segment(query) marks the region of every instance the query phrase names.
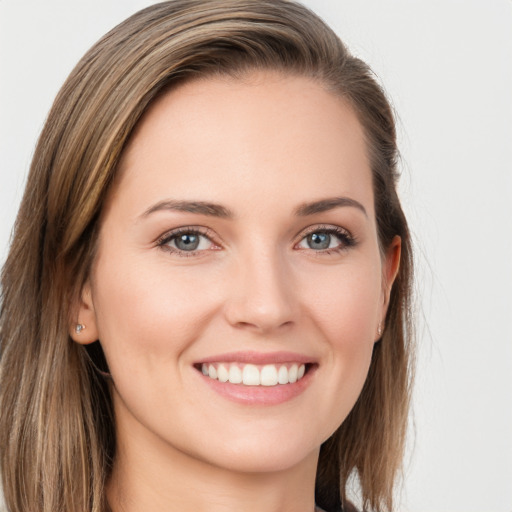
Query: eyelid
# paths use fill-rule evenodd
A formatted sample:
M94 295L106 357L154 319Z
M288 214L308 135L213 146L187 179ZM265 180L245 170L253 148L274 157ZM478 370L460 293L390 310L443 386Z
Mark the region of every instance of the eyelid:
M297 236L297 242L301 241L305 237L313 233L322 231L327 232L343 234L349 238L355 240L354 235L346 228L337 225L331 224L317 224L304 228Z
M189 226L179 226L181 227L171 229L158 236L158 237L155 241L156 245L167 242L170 238L185 233L189 233L202 235L208 238L211 238L212 233L210 229L202 226L191 225Z
M340 240L340 246L335 248L329 248L317 251L309 249L319 255L324 254L329 254L335 252L340 252L356 245L358 242L357 238L346 228L337 225L329 224L320 224L307 227L297 236L297 240L294 244L294 249L309 235L313 233L322 232L338 236ZM303 250L309 250L304 248Z
M155 245L163 250L182 256L190 257L191 256L198 256L210 250L217 250L220 248L220 244L215 240L216 236L214 232L209 228L201 226L195 226L182 226L181 227L172 229L159 236L155 241ZM195 234L207 238L213 246L212 248L192 251L183 251L177 248L167 245L171 240L182 234Z
M203 226L193 226L182 226L170 230L159 236L155 241L155 245L163 250L182 256L199 256L211 250L220 250L221 244L216 240L217 236L211 229ZM335 235L339 237L340 245L339 247L315 251L310 249L319 254L325 254L331 252L339 252L357 244L357 240L348 229L337 225L329 224L318 224L307 227L298 234L294 243L294 249L300 243L309 235L316 232L322 232ZM205 237L214 246L207 249L202 249L189 251L185 251L166 245L173 239L181 234L193 234Z

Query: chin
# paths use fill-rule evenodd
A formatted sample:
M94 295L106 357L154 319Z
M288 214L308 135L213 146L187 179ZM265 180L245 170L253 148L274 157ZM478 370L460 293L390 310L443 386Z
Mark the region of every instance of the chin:
M231 430L227 429L224 433L209 439L203 438L191 454L197 459L202 460L214 466L239 473L270 473L284 471L298 465L306 459L312 457L317 458L321 443L330 436L330 432L321 433L309 431L305 425L292 425L276 424L272 422L265 423L260 421L248 428Z
M295 466L297 466L306 459L312 457L317 457L319 452L319 446L315 447L303 446L297 447L295 443L283 443L289 445L284 447L282 442L280 448L272 445L262 447L261 445L251 447L243 446L237 446L217 457L210 459L210 464L223 468L231 472L240 473L274 473L289 470Z

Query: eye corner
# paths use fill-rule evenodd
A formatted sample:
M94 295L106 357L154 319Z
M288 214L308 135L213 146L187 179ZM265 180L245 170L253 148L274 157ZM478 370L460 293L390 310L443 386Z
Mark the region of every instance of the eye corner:
M294 244L294 248L298 250L303 250L310 251L316 255L320 256L343 252L357 245L357 240L348 229L339 226L328 224L330 225L317 225L309 227L301 233L298 241ZM332 245L333 239L337 241L336 245ZM312 246L316 243L316 247Z
M208 252L221 250L222 246L218 242L214 240L214 233L208 228L197 226L185 226L167 231L156 239L155 246L161 250L179 257L196 257L205 256ZM180 248L180 243L185 244Z

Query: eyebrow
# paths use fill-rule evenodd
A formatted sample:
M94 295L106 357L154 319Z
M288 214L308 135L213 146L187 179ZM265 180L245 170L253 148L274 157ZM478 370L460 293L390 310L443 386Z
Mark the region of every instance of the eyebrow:
M353 199L346 197L334 197L300 205L295 211L296 216L307 216L328 211L340 207L353 207L358 209L363 212L366 217L368 217L367 211L361 203Z
M213 203L201 201L165 200L157 203L146 210L140 217L146 217L155 212L168 210L191 213L229 219L235 218L233 212L221 205ZM300 204L295 210L295 215L302 217L324 212L341 207L355 207L361 211L367 216L366 210L361 203L353 199L346 197L334 197L313 202Z
M141 217L146 217L155 212L165 210L193 213L223 218L233 218L234 216L232 212L226 208L224 206L212 203L200 201L163 200L157 203L146 210Z

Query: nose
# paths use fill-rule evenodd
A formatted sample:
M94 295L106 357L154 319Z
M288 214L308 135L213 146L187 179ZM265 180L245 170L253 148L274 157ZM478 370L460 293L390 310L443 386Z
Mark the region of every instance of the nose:
M294 288L293 277L283 256L271 251L263 253L253 253L247 258L241 258L230 278L232 284L230 288L232 292L225 306L225 315L229 323L236 328L249 330L256 333L265 334L288 327L296 323L298 316L298 302Z

